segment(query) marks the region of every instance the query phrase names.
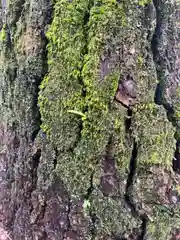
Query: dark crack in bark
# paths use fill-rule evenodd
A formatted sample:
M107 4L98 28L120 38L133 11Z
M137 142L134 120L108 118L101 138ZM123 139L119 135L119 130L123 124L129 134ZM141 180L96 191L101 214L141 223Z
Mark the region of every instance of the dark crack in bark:
M27 194L28 198L29 196L30 201L30 205L31 209L30 210L30 214L33 211L32 196L33 191L36 190L38 178L37 173L40 160L41 156L41 150L39 147L36 151L36 152L32 157L32 161L30 163L30 172L31 182L31 186L28 191ZM37 222L37 219L36 220Z
M22 16L25 2L25 0L18 0L16 3L16 9L14 5L11 5L11 6L8 12L7 11L7 16L6 16L8 20L12 26L16 27L16 24Z
M153 55L153 59L155 64L157 75L158 80L159 78L159 82L157 85L155 95L155 103L159 105L163 105L167 113L167 117L168 119L176 129L178 132L178 124L176 120L173 107L172 100L173 95L176 88L180 83L178 72L178 63L177 58L178 58L176 50L176 32L174 29L174 17L175 11L173 3L168 2L161 0L153 0L154 7L156 10L156 26L155 31L153 37L151 41L151 47ZM180 164L179 143L179 139L176 144L176 148L174 156L172 160L172 165L175 172L180 172ZM167 39L167 43L164 44L164 39Z
M36 188L37 181L38 177L37 174L37 170L39 165L41 154L41 149L37 149L36 153L32 156L32 162L31 169L32 185L32 189L33 187L32 192L34 188L35 190Z
M139 240L143 240L145 236L147 227L148 219L146 215L144 214L142 214L138 211L135 203L132 196L134 180L136 172L137 166L138 147L138 143L134 140L133 148L129 166L129 172L126 187L125 197L125 201L128 206L131 210L132 216L141 220L142 222L141 226L141 230L140 234L137 239Z
M33 97L33 104L32 108L33 112L33 117L34 115L36 125L36 129L32 132L31 137L31 141L34 142L41 128L40 129L41 122L42 124L40 112L39 110L38 101L39 87L42 81L42 80L47 73L48 71L48 54L47 50L48 40L44 34L41 34L41 39L43 43L44 41L44 46L42 50L42 57L43 61L42 70L42 74L41 78L37 79L36 80L35 93Z
M180 173L180 141L179 139L176 143L176 148L175 153L173 159L173 165L172 163L173 167L174 172Z
M90 231L91 235L91 240L94 240L96 236L96 216L93 212L91 205L91 203L89 209L89 214L91 221ZM84 200L89 201L90 198L94 189L93 180L94 174L95 172L93 171L90 176L89 184L90 183L88 190L87 188L87 193L84 198Z
M64 240L68 239L66 238L66 234L71 230L71 219L70 218L71 210L72 202L71 204L71 199L69 196L68 200L67 215L67 226L65 231L63 235L63 240Z
M128 109L127 112L127 116L125 120L125 129L127 134L131 135L132 131L131 129L132 119L132 112L133 114L132 109Z
M135 204L131 196L133 185L135 175L137 166L137 155L138 151L137 146L137 142L134 142L133 150L132 151L132 155L130 160L129 169L129 173L126 186L125 200L127 204L130 208L134 217L138 217L138 213L137 213Z
M40 214L38 215L35 222L34 221L34 225L35 225L41 222L42 221L43 222L46 212L46 208L47 206L46 199L44 203L44 204L41 208ZM42 237L40 237L40 240L44 240L48 239L48 237L45 227L44 227L42 231Z
M57 163L58 154L58 150L56 146L54 149L55 153L55 156L53 160L54 169L56 169Z

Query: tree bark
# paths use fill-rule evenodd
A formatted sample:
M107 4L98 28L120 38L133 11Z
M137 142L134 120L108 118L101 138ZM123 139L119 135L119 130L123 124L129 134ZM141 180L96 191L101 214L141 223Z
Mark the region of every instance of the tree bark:
M179 3L171 0L136 0L132 1L98 0L35 0L2 0L0 7L0 239L25 240L66 240L100 240L127 239L166 240L180 239L180 217L179 213L180 195L180 157L179 153L180 143L180 120L179 35Z

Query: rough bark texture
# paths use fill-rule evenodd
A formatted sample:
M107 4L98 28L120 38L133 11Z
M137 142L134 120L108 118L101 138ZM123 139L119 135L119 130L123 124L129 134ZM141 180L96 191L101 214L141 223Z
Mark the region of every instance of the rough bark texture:
M132 1L98 0L28 0L1 0L0 11L0 239L27 240L82 240L120 240L127 239L166 240L180 239L180 215L179 211L180 197L180 116L179 35L179 3L172 0L136 0ZM130 93L123 90L128 81L133 82Z

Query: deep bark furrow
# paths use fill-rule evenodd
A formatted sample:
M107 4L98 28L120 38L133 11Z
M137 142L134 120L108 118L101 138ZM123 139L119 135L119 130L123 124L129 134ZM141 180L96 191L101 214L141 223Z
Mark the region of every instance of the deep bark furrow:
M96 236L96 228L95 224L96 222L96 218L95 213L93 213L91 204L90 202L89 213L89 214L91 221L90 234L91 232L91 240L94 240ZM90 183L88 190L87 188L87 193L85 197L84 196L85 201L89 201L90 198L94 189L93 179L94 175L94 170L90 176L89 184Z
M63 236L63 240L66 240L67 239L66 234L67 233L71 230L71 221L70 216L71 212L71 208L72 202L71 204L71 199L69 196L68 201L68 207L66 215L67 213L67 223L66 230L64 232Z
M170 122L176 127L177 132L179 131L179 127L175 115L174 109L172 103L173 99L169 99L168 92L170 96L173 96L175 89L180 85L180 80L177 68L178 68L178 54L176 50L177 44L176 39L177 41L177 32L173 30L175 28L173 20L175 13L174 6L167 7L167 2L162 0L153 0L153 3L156 10L156 28L151 42L151 46L155 65L157 73L157 78L159 79L159 83L157 85L155 95L155 104L163 105L167 113L167 117ZM177 140L176 146L176 150L174 156L172 160L173 170L177 173L180 169L179 140ZM168 40L167 45L163 46L162 43L165 38ZM169 5L172 3L168 3Z
M130 161L129 168L129 172L126 187L125 200L127 204L130 208L134 217L138 217L139 215L136 209L136 208L135 204L131 195L132 193L133 188L133 184L136 172L137 164L137 155L138 153L137 144L138 143L134 142L132 153L132 155Z
M131 210L133 217L138 218L142 221L142 223L139 236L136 238L139 240L143 240L145 236L146 233L148 220L146 215L144 214L142 214L138 211L135 203L132 196L134 181L136 173L137 166L138 150L138 143L134 141L133 148L129 166L129 172L126 187L125 200L127 205Z

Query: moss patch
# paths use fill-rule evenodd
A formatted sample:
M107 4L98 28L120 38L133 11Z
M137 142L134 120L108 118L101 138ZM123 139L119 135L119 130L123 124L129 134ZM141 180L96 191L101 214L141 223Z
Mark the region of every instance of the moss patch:
M123 8L123 4L119 4L114 1L95 1L93 7L91 2L77 1L70 3L66 1L55 3L55 13L53 22L47 35L49 40L48 51L49 74L45 78L41 85L41 89L39 97L39 102L43 124L42 128L47 134L49 138L57 147L60 153L58 164L59 171L63 173L64 180L70 188L86 190L89 183L89 177L98 161L99 157L104 153L107 144L111 135L114 135L116 140L116 147L123 157L125 152L124 140L124 111L120 114L117 108L113 104L113 99L117 89L120 73L116 65L116 61L102 81L100 72L101 58L106 49L113 49L113 53L111 59L115 56L114 43L110 43L110 38L116 40L118 35L123 42L123 37L121 31L126 25L126 15ZM79 178L84 180L83 186L78 186ZM82 112L83 116L77 114L73 114L72 111ZM127 165L129 159L123 159Z

